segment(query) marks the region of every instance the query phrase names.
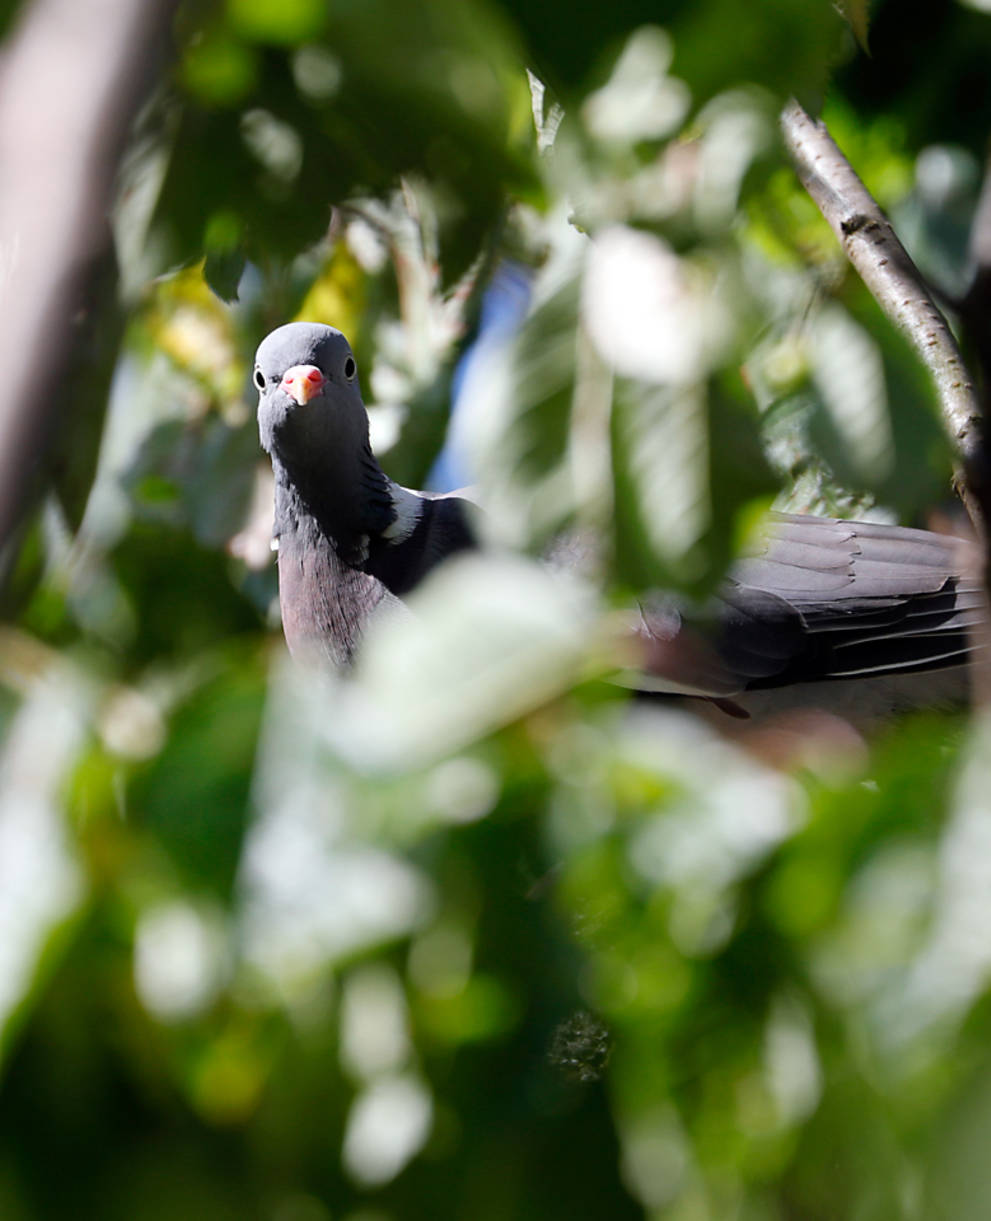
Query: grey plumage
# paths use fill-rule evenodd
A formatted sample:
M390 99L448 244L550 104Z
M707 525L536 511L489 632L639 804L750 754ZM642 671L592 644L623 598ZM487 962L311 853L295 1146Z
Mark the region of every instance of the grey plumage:
M432 498L399 487L384 474L370 449L367 414L361 397L354 358L346 338L333 328L311 323L294 323L278 328L264 339L256 354L254 380L259 392L258 418L261 443L271 457L275 482L274 536L278 547L280 602L286 640L294 656L350 663L369 617L384 602L408 592L445 556L472 545L464 501L457 498ZM294 370L318 371L299 375L290 387L285 378Z
M734 702L745 693L812 684L852 685L841 680L884 679L888 703L916 704L915 685L902 680L908 675L953 670L960 682L929 684L940 700L965 694L964 668L977 643L974 632L983 624L984 599L975 549L961 539L896 526L803 516L775 515L766 524L759 549L733 566L706 623L689 625L668 608L645 613L641 630L648 651L648 667L660 680L673 675L680 690ZM739 701L744 709L760 701L745 698Z
M725 636L724 652L731 664L747 677L752 688L820 678L852 678L867 674L890 674L962 664L973 645L971 635L983 616L983 594L975 574L967 577L968 549L961 540L907 528L815 518L781 517L769 522L763 554L743 560L734 570L723 596L738 627ZM773 636L788 641L789 649L767 648ZM773 610L767 604L768 598L777 600Z
M860 686L842 680L870 678L902 683L905 675L938 670L962 673L985 610L974 553L960 540L902 527L801 516L771 517L759 548L733 568L707 618L689 624L666 602L644 610L640 631L649 687L710 698L735 711L755 692L817 684ZM367 419L350 347L341 332L318 324L294 323L273 331L259 346L255 366L261 443L271 456L275 478L275 531L279 552L280 599L287 642L294 655L326 657L338 664L351 661L368 619L380 604L407 594L445 557L474 545L466 502L457 496L435 497L398 487L384 474L370 450Z

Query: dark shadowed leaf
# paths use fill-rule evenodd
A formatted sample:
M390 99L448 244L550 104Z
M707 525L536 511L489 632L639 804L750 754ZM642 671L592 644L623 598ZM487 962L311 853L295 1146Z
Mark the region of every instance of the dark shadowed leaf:
M208 284L221 300L229 304L238 301L238 289L246 263L245 255L240 249L207 253L204 265L204 276Z
M164 749L155 761L136 776L129 790L129 803L139 824L149 829L167 852L183 883L230 896L247 819L252 768L264 692L262 672L255 659L233 650L225 666L187 698L172 716Z

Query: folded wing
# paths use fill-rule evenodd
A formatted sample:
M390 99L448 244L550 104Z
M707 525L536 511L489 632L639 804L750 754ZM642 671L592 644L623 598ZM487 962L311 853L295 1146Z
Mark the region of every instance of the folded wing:
M677 684L715 695L825 680L893 675L963 666L976 645L973 630L983 621L983 596L972 551L963 540L908 528L822 518L779 515L769 521L758 552L735 565L719 595L714 627L700 634L682 626L677 634L692 654L705 655L693 683L680 673ZM676 648L669 621L645 619L646 636L671 646L655 650L649 667L660 675Z

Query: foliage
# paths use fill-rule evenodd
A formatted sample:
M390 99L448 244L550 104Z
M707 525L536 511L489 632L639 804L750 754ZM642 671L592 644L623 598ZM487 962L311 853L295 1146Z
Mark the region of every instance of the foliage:
M925 520L947 498L949 457L926 378L851 272L784 159L775 118L789 93L814 102L929 274L958 290L989 116L954 97L991 48L988 14L949 3L913 16L892 0L877 6L865 57L863 5L844 19L827 0L574 5L486 0L186 0L175 19L176 52L124 162L114 225L119 271L93 283L97 328L44 500L7 556L0 657L0 1213L5 1219L202 1217L302 1221L444 1218L976 1218L984 1215L990 1099L987 724L956 712L907 718L866 740L839 722L738 727L630 696L618 681L630 606L656 586L704 598L769 505ZM354 341L378 453L390 475L417 486L438 468L477 479L492 555L449 566L417 597L417 615L377 624L355 676L303 676L284 663L268 540L271 489L250 410L250 355L266 329L297 315L338 324ZM535 557L569 558L564 576Z

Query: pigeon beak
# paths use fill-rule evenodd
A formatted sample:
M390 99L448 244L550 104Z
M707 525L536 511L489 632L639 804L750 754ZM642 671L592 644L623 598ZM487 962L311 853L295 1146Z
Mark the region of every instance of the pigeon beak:
M296 365L287 370L282 379L280 386L299 406L303 406L323 389L326 379L320 369L312 365Z

